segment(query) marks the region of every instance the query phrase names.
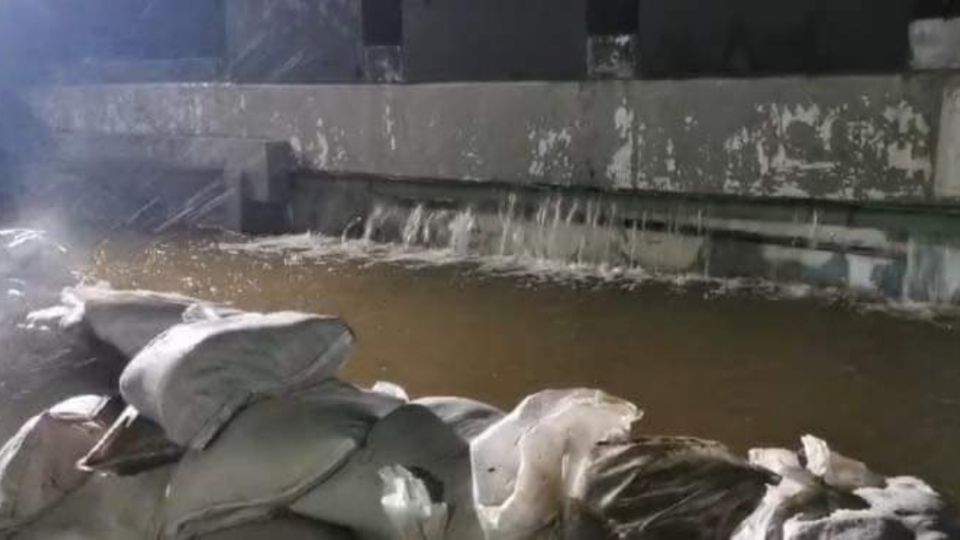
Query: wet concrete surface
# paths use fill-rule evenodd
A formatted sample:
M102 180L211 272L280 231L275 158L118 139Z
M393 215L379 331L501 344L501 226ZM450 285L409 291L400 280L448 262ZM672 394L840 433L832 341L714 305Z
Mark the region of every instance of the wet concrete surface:
M108 280L115 287L176 291L256 310L292 309L341 315L360 336L356 352L346 371L347 377L363 384L385 379L405 386L412 395L463 395L511 407L524 395L548 387L596 386L634 401L648 413L640 425L644 433L689 434L722 440L739 450L757 446L799 446L799 437L807 432L826 438L840 451L863 459L884 475L916 474L956 497L960 492L960 331L943 325L857 309L847 304L822 300L774 300L750 293L711 295L699 288L677 288L656 284L631 286L587 281L559 282L484 275L465 265L411 268L395 264L298 260L290 258L231 254L213 249L208 240L170 238L162 240L116 240L100 243L86 270L92 279Z

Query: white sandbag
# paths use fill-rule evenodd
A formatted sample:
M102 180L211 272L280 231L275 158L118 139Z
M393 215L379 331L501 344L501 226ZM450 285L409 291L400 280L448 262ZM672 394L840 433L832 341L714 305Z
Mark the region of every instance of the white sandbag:
M829 509L819 507L816 501L824 501L830 498L821 481L803 466L797 453L786 449L765 448L749 450L748 454L750 463L756 466L765 468L780 477L780 481L768 486L763 498L750 516L741 522L732 536L731 540L763 540L782 538L784 522L799 514L803 514L828 512Z
M645 437L621 444L599 444L593 450L577 492L573 493L564 513L563 538L571 540L621 538L708 540L729 538L736 528L759 505L769 483L777 479L773 473L753 466L734 455L720 443L684 437Z
M944 498L930 486L921 480L912 477L887 478L885 487L869 487L856 490L855 494L866 501L870 506L869 511L875 514L895 518L919 537L926 535L931 537L960 538L960 517Z
M799 456L790 451L778 449L750 450L751 461L768 468L783 478L778 485L769 487L763 502L751 516L741 524L732 540L765 540L769 538L787 538L801 540L837 538L864 539L913 538L952 538L960 533L956 517L947 503L929 486L918 479L906 477L885 479L871 472L864 464L831 451L828 444L821 440L808 436L803 439L806 468L801 467Z
M106 430L108 424L98 419L110 399L99 396L81 396L63 402L27 422L15 436L0 449L0 531L9 531L34 519L84 483L89 475L77 469L76 462L91 449Z
M171 472L169 466L135 476L119 477L92 475L84 485L70 494L15 536L16 540L151 540L158 538L164 495Z
M246 313L226 318L176 325L153 341L130 362L120 378L120 390L127 402L162 426L171 440L181 445L196 448L204 448L238 410L258 397L277 395L334 376L345 361L353 340L350 328L340 319L292 312L267 314Z
M433 501L425 482L402 466L389 466L380 470L379 475L384 485L384 493L381 499L381 505L394 529L393 539L398 540L444 540L448 522L448 512L446 504Z
M179 463L171 481L165 511L164 538L190 538L194 535L263 520L296 500L337 471L364 442L374 424L403 403L383 394L366 391L336 380L329 380L311 389L257 402L241 411L206 450L188 452ZM340 502L361 506L362 500Z
M63 317L60 324L63 329L87 329L100 340L115 347L129 358L133 357L155 338L173 326L182 322L214 319L237 313L233 310L178 294L135 290L115 290L100 286L95 287L85 286L65 289L61 297L61 304L69 310Z
M547 391L526 398L515 410L471 442L471 452L475 499L481 523L489 540L528 538L556 522L566 496L574 491L593 447L602 441L624 442L628 439L632 423L642 415L634 405L596 390L581 390Z
M409 404L397 409L377 423L370 432L364 448L352 456L346 465L295 502L289 507L293 512L320 521L336 524L350 529L362 540L395 540L402 538L408 522L391 517L391 511L396 506L383 506L383 499L393 486L385 483L382 473L385 468L400 466L413 474L429 491L431 504L424 513L434 517L425 521L435 527L442 520L445 524L445 538L461 540L483 540L483 534L475 513L472 494L469 448L466 442L429 410L419 405ZM440 519L440 506L446 509L450 522ZM416 506L400 506L416 514ZM387 504L392 505L397 499L389 498Z
M499 421L505 416L504 412L488 404L466 398L450 397L429 397L416 400L413 402L429 409L447 424L451 426L464 440L471 441L492 425Z
M879 487L885 485L885 478L873 472L863 463L846 457L832 450L825 441L810 435L805 435L801 440L803 446L807 469L815 475L823 479L827 485L840 489L851 491L855 489L867 487Z
M783 540L916 540L916 536L897 519L868 513L843 511L828 518L810 521L794 518L786 522L783 533Z
M293 517L283 517L260 523L250 524L198 536L195 540L353 540L353 536L347 531L323 524L304 519Z

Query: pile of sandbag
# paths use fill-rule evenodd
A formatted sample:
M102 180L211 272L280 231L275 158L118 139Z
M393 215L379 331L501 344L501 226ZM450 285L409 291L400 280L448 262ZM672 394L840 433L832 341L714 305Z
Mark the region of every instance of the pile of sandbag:
M550 390L526 398L508 415L486 404L458 397L411 398L402 388L385 382L366 390L337 378L355 339L349 327L340 319L301 313L248 313L178 295L79 287L64 291L61 306L37 317L68 335L99 342L122 358L122 370L112 391L57 402L27 422L0 450L0 538L69 540L192 539L528 540L687 539L953 538L958 532L949 507L929 486L913 478L883 478L814 437L804 437L802 450L756 449L744 460L716 442L689 438L638 436L636 426L642 414L634 404L592 389Z

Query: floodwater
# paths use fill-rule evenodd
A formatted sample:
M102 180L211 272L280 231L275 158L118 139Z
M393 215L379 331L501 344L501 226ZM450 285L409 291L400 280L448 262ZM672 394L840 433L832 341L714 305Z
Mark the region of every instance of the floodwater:
M91 276L117 286L177 291L257 310L300 310L341 315L353 326L360 340L345 375L360 384L386 379L403 385L413 395L464 395L510 408L527 393L550 387L594 386L633 400L647 412L640 428L647 433L694 435L721 440L741 451L757 446L798 446L801 434L812 433L830 440L838 450L865 460L881 473L918 475L956 496L960 489L960 331L943 325L857 309L843 302L807 299L778 300L748 293L713 295L705 288L536 279L488 275L467 264L433 266L232 254L216 249L210 240L168 238L164 240L110 241L100 245L88 268Z

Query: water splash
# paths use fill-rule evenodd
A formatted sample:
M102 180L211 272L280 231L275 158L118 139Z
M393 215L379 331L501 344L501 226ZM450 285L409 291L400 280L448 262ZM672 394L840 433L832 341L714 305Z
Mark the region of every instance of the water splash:
M629 206L592 197L554 195L527 201L512 194L490 212L473 207L430 207L426 205L376 204L364 219L351 221L337 236L303 235L255 239L245 242L219 245L225 251L284 256L290 265L310 259L344 259L417 265L470 264L481 271L549 280L613 280L634 285L652 280L680 284L704 283L726 291L740 290L745 282L791 297L807 294L816 289L866 298L885 298L905 307L923 304L946 305L960 303L960 249L931 245L912 240L901 242L901 262L864 252L828 251L820 240L828 227L832 239L835 226L823 226L816 211L807 224L770 225L783 239L781 245L756 242L747 264L768 266L748 279L731 273L731 260L736 273L742 240L726 238L723 226L739 228L756 239L761 225L737 219L725 222L702 208ZM810 281L774 282L780 269L809 272ZM847 277L835 276L836 283L824 285L821 276L847 266ZM881 290L882 281L897 278L900 290Z

